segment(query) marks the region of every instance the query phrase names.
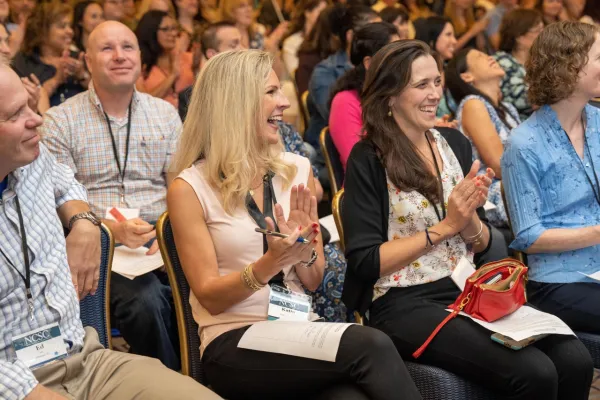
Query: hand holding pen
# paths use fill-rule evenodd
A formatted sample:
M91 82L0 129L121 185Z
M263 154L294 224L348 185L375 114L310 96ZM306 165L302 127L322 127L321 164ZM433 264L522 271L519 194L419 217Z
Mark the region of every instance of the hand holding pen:
M277 237L282 238L286 238L290 236L287 234L282 234L282 233L264 229L257 228L256 227L255 232L261 233L264 235L268 235ZM306 244L310 243L308 240L301 236L299 236L296 241L297 243L301 243Z

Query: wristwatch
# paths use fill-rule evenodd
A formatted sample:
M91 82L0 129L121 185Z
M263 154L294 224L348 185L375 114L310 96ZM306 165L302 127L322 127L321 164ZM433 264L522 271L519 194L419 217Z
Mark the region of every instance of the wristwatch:
M76 214L70 218L68 225L69 230L71 230L74 223L76 221L81 219L85 219L89 221L94 225L96 226L100 226L101 224L101 220L92 212L84 212Z

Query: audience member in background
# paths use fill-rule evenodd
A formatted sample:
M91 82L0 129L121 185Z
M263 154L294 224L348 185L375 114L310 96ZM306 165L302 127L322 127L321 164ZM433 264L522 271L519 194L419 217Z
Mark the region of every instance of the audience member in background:
M561 20L565 20L576 21L580 20L583 14L582 14L586 1L586 0L568 0L563 0L564 5L563 12L561 16ZM586 2L596 2L593 0L588 0ZM598 6L596 3L596 7Z
M72 47L78 51L85 52L87 47L87 41L90 34L97 25L104 21L103 10L101 4L95 1L84 1L77 3L74 9L73 26L73 40Z
M369 23L381 21L380 17L370 8L365 6L357 6L349 7L339 4L334 7L329 16L332 33L339 39L340 49L335 53L315 66L309 85L308 107L310 116L309 124L305 134L304 139L316 149L319 149L319 136L323 128L327 126L329 118L329 101L330 89L339 78L353 66L350 62L350 48L354 31ZM324 176L319 176L321 181Z
M455 34L458 39L456 46L457 50L467 47L475 47L481 50L485 50L488 42L484 32L488 24L489 18L485 17L476 22L474 8L474 0L446 0L444 12L444 16L450 19L455 31Z
M136 11L136 5L134 0L124 0L123 5L124 15L121 22L128 26L133 32L137 26Z
M442 60L444 66L453 56L456 48L457 42L452 24L448 18L437 16L432 16L427 18L420 18L414 22L415 30L415 39L420 40L428 44L430 48L437 52ZM450 117L455 115L456 107L456 103L447 89L448 88L444 88L442 98L438 104L437 113L437 117L450 119ZM444 74L442 71L442 85L444 86Z
M297 0L275 0L271 1L265 1L255 2L255 5L258 9L258 15L256 21L264 26L267 32L269 32L276 28L281 22L278 13L275 8L274 3L278 4L280 10L284 20L289 21L291 16L295 11L298 6L296 3Z
M462 293L449 276L461 259L472 263L473 253L486 252L490 240L487 226L480 221L475 210L485 202L493 171L477 176L478 162L474 162L466 177L461 166L472 163L434 128L435 108L441 96L441 65L431 56L432 51L420 41L399 41L388 45L375 55L368 70L362 100L366 138L355 145L348 162L345 185L345 196L342 214L348 262L343 298L347 306L363 313L369 309L370 325L387 333L403 358L409 359L435 328L448 315L447 308ZM587 400L593 372L592 359L583 344L574 336L552 335L518 351L512 351L490 340L490 332L468 318L459 316L441 330L417 361L442 368L515 400Z
M508 227L508 221L501 194L501 184L502 172L500 166L500 161L505 144L511 132L520 122L519 114L511 104L502 101L500 84L505 75L504 71L493 57L474 49L463 49L457 53L449 63L446 69L446 85L458 105L456 117L460 129L469 139L473 145L473 159L481 159L480 172L484 172L489 167L496 173L489 190L488 200L497 207L486 213L491 224L500 228Z
M104 14L104 18L108 21L119 21L124 20L125 16L124 0L104 0L103 7Z
M307 91L312 73L316 65L320 62L336 52L339 48L339 40L333 35L329 21L331 11L334 9L334 6L329 6L322 11L319 16L314 27L303 41L297 53L298 59L298 66L295 75L296 86L300 95Z
M399 39L396 28L391 24L383 22L368 24L356 31L352 40L350 55L350 62L355 66L346 72L334 85L331 89L330 100L329 131L334 144L340 156L340 159L345 171L348 158L353 147L360 139L362 135L362 111L360 99L360 93L364 85L365 77L373 56L382 48L389 43Z
M137 20L140 21L147 12L155 10L156 11L162 11L169 14L172 18L176 18L176 13L175 8L173 4L170 0L141 0L137 8Z
M147 12L139 22L136 31L142 58L142 74L137 83L138 90L167 101L177 108L180 93L194 82L194 74L192 68L192 52L181 52L177 45L180 28L176 20L164 11L153 10Z
M537 0L535 7L542 15L544 24L547 25L561 20L561 14L563 10L563 0Z
M289 35L283 42L282 55L283 61L288 72L293 77L296 72L299 63L298 56L298 51L303 42L310 34L320 14L327 6L327 0L302 0L298 8L295 12L290 26Z
M597 1L591 0L587 0L584 7L582 11L582 16L579 21L591 24L595 24L596 26L600 26L600 5Z
M600 186L597 181L600 170L600 110L586 104L592 99L600 96L600 30L592 25L575 22L561 22L545 28L533 44L527 65L527 80L531 101L541 106L530 118L513 131L502 159L503 176L515 239L510 247L527 253L529 270L528 300L542 310L556 315L577 331L600 333L600 311L596 305L600 299L600 287L597 282L588 279L581 273L592 274L600 269L600 242L598 234L598 216L600 212Z
M410 22L409 17L408 11L405 7L401 5L397 5L396 7L385 7L380 13L381 20L392 24L396 27L399 38L401 40L410 38L409 29Z
M141 70L140 53L135 35L124 25L115 21L108 21L98 26L89 37L86 61L94 81L89 90L48 111L43 125L44 141L58 161L70 167L75 173L75 178L87 188L91 210L103 217L111 207L129 208L139 211L139 217L120 222L103 220L113 232L116 242L131 248L139 248L156 236L153 224L166 209L167 169L179 137L181 122L175 109L168 103L137 91L134 86ZM157 358L174 371L179 369L177 332L172 310L172 295L164 273L158 271L148 273L131 280L115 273L111 278L111 317L134 353ZM147 254L151 255L157 252L159 246L154 242Z
M42 88L38 79L34 74L31 74L27 77L22 77L21 79L22 83L29 95L28 106L33 110L41 114L43 114L50 106L48 96L44 88ZM10 36L4 24L0 24L0 54L3 59L0 63L11 60L11 51L9 41Z
M517 9L508 13L503 20L500 31L499 51L493 56L506 73L501 83L502 101L514 105L520 116L521 120L526 120L533 111L532 107L527 96L527 86L525 82L525 64L528 59L531 46L544 27L541 14L537 10Z
M290 399L324 398L365 399L421 398L404 365L388 338L367 327L350 326L343 335L335 362L326 362L274 353L250 351L238 348L238 341L253 323L266 320L269 303L269 282L287 286L296 293L317 288L323 277L323 250L316 208L315 185L309 161L303 157L283 151L277 123L289 103L281 91L278 79L272 68L272 58L265 52L236 51L223 53L211 59L203 69L193 91L191 107L174 165L174 172L180 174L168 191L168 208L179 255L191 289L190 302L200 329L202 361L206 379L214 390L229 399L245 399L249 394L260 399L280 399L283 392ZM281 232L291 236L285 239L259 235L253 231L258 226L275 229L275 220ZM301 234L310 244L294 244ZM239 118L230 118L221 110L228 110Z
M180 40L181 42L181 49L189 51L190 50L191 40L196 30L200 28L200 23L194 18L197 16L199 9L199 0L174 0L175 8L176 18L181 28Z
M224 51L241 49L241 36L239 31L235 25L229 22L223 21L208 26L202 33L200 38L200 42L198 46L194 44L194 76L199 73L201 66L200 64L202 56L207 60ZM185 121L193 87L193 83L179 94L179 101L178 110L182 121Z
M8 20L4 22L8 31L10 34L10 43L12 58L21 48L25 33L28 19L32 14L37 4L37 0L8 0L9 10Z
M104 349L99 341L97 332L92 328L82 326L76 288L82 298L89 291L94 292L100 263L100 235L96 219L90 215L85 190L73 177L73 172L66 166L56 161L40 141L37 129L43 120L27 106L27 92L20 83L17 75L6 66L0 66L0 112L3 121L0 125L0 195L3 199L3 211L0 215L1 248L6 257L0 257L0 289L3 295L0 311L3 333L0 345L0 383L2 398L35 400L96 399L163 399L167 398L213 400L221 398L188 377L167 369L157 360ZM30 370L20 356L16 359L11 338L25 334L32 335L44 333L44 325L57 324L68 351L65 359ZM25 264L31 262L31 290L33 305L31 309L27 306L27 290L20 276L26 271L29 281L29 269ZM28 260L22 253L22 237L27 237ZM84 270L89 271L82 286L78 274ZM65 242L63 226L72 228ZM25 229L18 229L20 218Z
M379 13L384 9L388 7L396 7L400 5L398 1L399 0L378 0L378 1L374 3L371 7L375 12Z
M0 24L6 26L8 24L10 11L8 0L0 0Z
M16 56L12 66L20 77L29 77L32 73L36 76L49 97L51 107L60 104L69 98L85 90L89 82L90 77L86 70L83 60L84 53L69 52L73 37L72 22L72 10L70 6L55 1L38 5L28 22L22 49Z
M489 21L485 30L485 32L491 43L494 49L498 49L500 44L500 27L503 19L506 14L514 9L518 6L518 0L499 0L498 4L491 10L487 14L487 18Z

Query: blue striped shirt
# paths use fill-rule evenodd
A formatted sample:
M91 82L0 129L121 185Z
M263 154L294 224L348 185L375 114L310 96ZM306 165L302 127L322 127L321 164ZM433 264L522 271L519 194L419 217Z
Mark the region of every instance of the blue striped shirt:
M84 332L80 319L77 295L73 286L67 259L64 233L56 209L71 200L87 201L86 190L74 178L73 173L68 167L57 162L44 145L40 143L40 156L32 163L9 174L7 189L1 194L0 207L0 245L3 251L20 272L25 275L18 216L15 200L17 194L21 205L31 264L31 289L34 302L34 320L31 319L28 311L25 285L21 276L0 256L0 400L24 399L38 383L32 372L22 362L17 360L12 347L12 337L25 333L51 323L58 323L64 339L70 343L70 353L79 352L83 344Z

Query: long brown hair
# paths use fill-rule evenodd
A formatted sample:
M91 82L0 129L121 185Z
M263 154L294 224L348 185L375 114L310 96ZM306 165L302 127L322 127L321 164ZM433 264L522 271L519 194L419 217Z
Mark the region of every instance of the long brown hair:
M60 21L66 16L72 15L72 8L67 4L62 3L59 1L55 0L50 2L42 3L37 4L31 16L27 22L26 30L21 48L22 54L31 55L36 52L40 52L42 44L48 39L51 26Z
M419 151L401 129L392 117L388 116L390 98L396 96L407 87L411 79L412 64L419 57L434 56L441 72L441 61L435 52L424 42L416 40L403 40L391 43L382 48L372 59L361 95L362 115L364 131L364 138L374 145L391 181L398 189L406 192L417 191L432 201L439 202L441 198L440 187L436 176L431 173L425 162L419 155Z

